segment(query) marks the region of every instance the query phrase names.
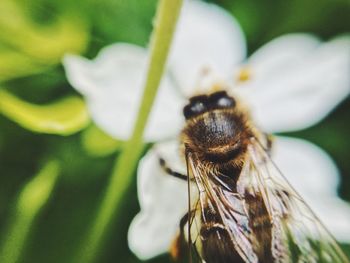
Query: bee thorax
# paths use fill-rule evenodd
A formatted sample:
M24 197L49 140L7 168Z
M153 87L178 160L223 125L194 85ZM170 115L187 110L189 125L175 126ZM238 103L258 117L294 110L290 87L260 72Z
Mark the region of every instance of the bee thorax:
M204 161L216 163L225 163L239 159L240 156L244 154L246 148L245 144L246 138L248 134L244 119L232 109L219 109L217 110L209 111L190 120L188 120L182 136L184 143Z

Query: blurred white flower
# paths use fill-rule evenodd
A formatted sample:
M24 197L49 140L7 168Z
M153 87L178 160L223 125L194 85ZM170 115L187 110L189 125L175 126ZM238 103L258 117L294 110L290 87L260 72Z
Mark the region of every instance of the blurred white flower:
M224 10L214 5L194 0L185 2L170 55L167 72L163 78L145 133L145 140L149 142L158 142L141 160L138 171L138 194L141 210L132 222L129 232L129 246L140 259L147 259L167 251L178 229L179 219L187 211L187 193L186 182L167 176L159 166L158 154L162 155L169 164L174 165L173 169L184 172L183 163L179 158L177 141L171 140L164 142L159 141L174 138L180 131L184 123L181 112L187 96L216 81L223 80L234 85L234 91L249 105L253 119L258 127L266 132L277 132L299 130L315 124L324 117L349 94L350 44L350 36L339 37L325 43L308 34L291 34L280 37L263 46L249 58L245 60L246 48L244 36L237 22ZM125 140L130 136L142 94L143 82L146 74L147 50L137 46L119 43L104 48L94 61L71 55L64 56L64 65L69 82L85 97L93 119L100 128L116 138ZM333 162L324 151L308 142L298 139L278 137L275 141L273 158L290 182L296 188L338 240L350 243L350 206L336 195L339 178L338 172ZM216 74L215 78L198 82L207 68Z

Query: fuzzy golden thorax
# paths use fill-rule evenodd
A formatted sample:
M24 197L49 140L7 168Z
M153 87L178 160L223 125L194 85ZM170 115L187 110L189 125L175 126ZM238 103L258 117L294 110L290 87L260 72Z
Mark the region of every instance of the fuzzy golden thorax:
M190 99L190 103L184 108L184 114L187 120L186 124L181 134L181 140L186 149L197 157L203 165L207 166L228 165L236 167L241 167L244 161L246 151L249 140L253 133L248 120L248 114L239 108L233 97L229 96L226 92L221 91L208 95L203 95L194 97Z

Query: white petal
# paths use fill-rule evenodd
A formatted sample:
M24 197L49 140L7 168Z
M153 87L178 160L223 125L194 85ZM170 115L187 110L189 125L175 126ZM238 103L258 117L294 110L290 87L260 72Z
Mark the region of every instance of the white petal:
M307 34L289 34L284 36L276 38L265 45L255 52L248 60L248 64L253 70L253 78L262 78L271 77L279 74L283 71L287 72L292 68L298 65L320 44L320 41L314 36Z
M94 70L94 64L89 60L79 56L73 55L65 55L63 62L67 78L72 86L78 91L82 94L94 96L92 95L97 94L98 91L94 85L94 81L92 80L93 76L92 74Z
M99 54L95 60L90 61L84 58L70 55L66 55L64 59L64 65L68 79L72 86L84 95L87 101L89 109L93 119L100 128L114 137L124 140L128 139L132 131L141 99L147 66L147 52L142 48L134 45L118 43L104 48ZM182 116L181 112L183 103L182 99L174 88L169 78L165 76L162 81L145 133L145 137L146 141L154 141L172 136L178 133L182 125Z
M174 141L155 145L143 158L140 163L138 170L138 196L141 208L140 212L133 220L129 229L128 240L130 249L141 259L148 259L168 251L172 241L179 229L180 218L187 212L187 182L180 179L175 178L170 175L166 174L159 164L159 156L162 156L173 169L179 172L185 173L184 165L179 158L179 151L177 142Z
M279 132L296 130L306 128L316 123L326 116L340 102L350 94L350 78L349 74L350 66L350 36L343 36L318 46L317 48L312 49L318 42L311 37L303 36L296 36L293 43L293 36L287 36L286 39L280 38L274 42L271 48L266 47L267 53L272 54L275 46L277 54L281 52L285 46L285 52L291 54L283 56L290 59L271 59L266 65L267 69L262 70L263 62L259 64L257 60L265 57L262 49L253 60L260 72L254 80L254 64L251 65L253 77L253 81L246 86L245 96L253 109L253 116L259 127L268 132ZM288 44L288 40L292 43L294 48ZM278 46L279 42L282 47ZM295 44L299 41L299 45Z
M314 206L312 207L315 212L315 214L319 217L321 221L334 236L339 242L350 244L350 204L337 197L318 196L317 202L314 202Z
M195 0L190 1L185 1L180 17L170 55L170 65L173 73L181 88L184 92L184 94L191 95L196 87L197 82L204 69L209 69L222 77L226 77L232 75L233 67L245 58L246 49L244 36L240 27L236 20L225 10L217 6L210 4Z
M339 181L339 175L334 163L326 153L315 145L303 140L283 137L276 137L273 148L273 159L291 184L296 190L305 200L324 224L339 241L350 242L350 205L340 199L337 195L337 188Z

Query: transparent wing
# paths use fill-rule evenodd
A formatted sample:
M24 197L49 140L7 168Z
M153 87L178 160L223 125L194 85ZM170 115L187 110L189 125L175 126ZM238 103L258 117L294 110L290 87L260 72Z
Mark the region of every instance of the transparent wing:
M188 173L191 183L194 181L196 186L198 202L194 210L192 222L190 221L189 239L194 246L201 260L206 260L206 262L241 262L258 263L258 258L254 251L250 240L249 219L245 209L243 197L232 188L233 184L228 177L224 178L225 175L221 174L221 179L220 181L217 173L204 166L197 160L195 156L189 153L187 157Z
M261 144L256 139L252 138L251 143L248 147L248 152L247 161L241 175L242 181L241 187L253 188L256 193L260 193L263 199L269 214L272 220L272 254L278 262L313 263L348 263L349 261L344 254L333 237L323 225L310 208L288 182L273 162ZM249 187L245 181L247 178L251 181Z
M267 263L350 263L332 236L324 227L311 210L286 180L272 161L262 145L254 137L248 147L246 161L237 175L234 170L228 170L224 173L220 173L217 169L209 169L200 163L194 154L189 153L187 157L188 173L191 185L195 181L196 191L196 205L192 205L193 214L189 224L188 239L196 250L201 263L204 259L209 262Z

